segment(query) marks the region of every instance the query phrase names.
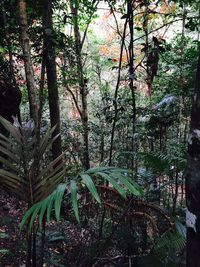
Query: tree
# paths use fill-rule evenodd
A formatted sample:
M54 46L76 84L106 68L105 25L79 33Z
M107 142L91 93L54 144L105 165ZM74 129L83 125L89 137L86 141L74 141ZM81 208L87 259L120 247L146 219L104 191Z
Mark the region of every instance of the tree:
M44 253L45 234L45 227L54 211L57 221L63 212L68 212L67 219L70 227L76 227L70 212L72 208L79 222L79 208L84 219L83 228L91 232L92 242L89 246L78 241L77 248L81 247L81 254L74 263L68 258L63 239L60 264L72 266L92 266L90 256L101 266L105 263L98 260L108 257L112 246L113 262L119 252L122 259L117 258L117 264L122 266L129 261L129 265L143 266L156 265L147 261L141 264L144 255L155 256L154 252L165 246L167 249L157 261L157 266L178 266L186 239L184 225L179 226L178 235L173 235L176 222L172 224L169 218L161 222L154 212L159 210L159 214L165 214L156 205L162 206L173 218L177 215L183 225L185 220L185 192L183 171L186 165L185 151L193 90L193 84L196 67L197 47L196 33L188 34L187 27L196 29L196 12L186 3L192 0L159 1L137 0L116 1L64 0L2 0L0 4L0 22L4 26L0 30L0 55L3 59L1 66L4 72L0 73L0 114L7 118L10 122L0 118L1 124L10 132L11 138L0 134L0 161L4 167L0 171L0 187L5 188L13 194L28 203L28 210L20 224L31 228L26 265L40 267L49 260L49 253ZM188 209L188 264L198 266L198 256L193 251L199 248L200 241L198 236L199 196L200 150L199 146L200 126L198 115L199 111L199 67L194 101L188 151L187 187ZM29 116L28 107L36 125L35 132L31 123L19 125L16 119L12 126L12 115L18 113L19 98L15 84L21 84L22 94L22 118ZM182 33L170 35L171 24L182 21ZM65 161L61 155L60 121L62 121L63 147L65 151ZM18 2L17 12L11 12L12 3ZM49 117L53 128L45 133ZM137 189L137 182L144 188L144 196ZM128 190L133 194L125 200L119 196L125 197ZM59 228L63 229L66 219L64 215ZM52 144L54 161L49 157ZM97 249L92 245L96 236ZM41 249L37 256L36 243ZM164 235L168 220L170 227ZM61 101L61 113L59 109L59 97ZM130 215L127 211L130 199ZM95 165L95 169L90 169L90 165ZM111 166L99 167L98 164ZM84 211L89 214L85 219ZM59 249L58 239L55 245ZM21 66L24 62L25 72ZM133 171L120 169L124 167ZM19 31L22 37L19 42ZM89 24L95 19L94 25ZM36 233L41 230L41 235ZM56 249L57 254L61 251Z
M43 7L43 17L44 39L44 46L43 55L46 68L47 75L48 93L49 106L51 126L54 127L56 124L56 129L53 134L52 138L60 134L60 118L59 101L57 81L56 60L55 50L54 43L54 34L52 14L53 14L53 1L45 0ZM52 146L52 153L54 159L58 157L62 152L61 141L61 136L58 137Z
M200 54L199 56L198 65L197 69L195 89L193 100L191 118L190 131L188 139L188 160L186 174L186 195L187 209L186 213L187 235L187 267L200 267L200 256L199 252L200 248Z
M79 16L79 5L78 1L74 0L76 1L71 0L70 2L70 6L73 19L74 35L75 42L76 60L76 67L78 79L78 87L81 100L81 107L79 107L78 101L75 99L74 94L73 96L76 106L78 109L82 124L83 130L84 151L83 152L84 164L84 168L89 170L90 166L89 145L89 140L88 119L88 105L87 94L88 96L87 80L84 76L83 68L82 55L81 50L82 52L82 48L87 31L87 28L85 34L82 41L81 40L81 36L79 26L79 20L78 22ZM70 92L73 94L72 91Z
M28 31L27 11L26 2L23 0L19 0L18 3L19 19L19 23L21 34L21 45L23 52L23 57L25 69L27 86L29 100L30 110L30 116L34 121L37 126L38 122L38 105L36 99L36 88L32 63L31 54L31 49L29 36Z

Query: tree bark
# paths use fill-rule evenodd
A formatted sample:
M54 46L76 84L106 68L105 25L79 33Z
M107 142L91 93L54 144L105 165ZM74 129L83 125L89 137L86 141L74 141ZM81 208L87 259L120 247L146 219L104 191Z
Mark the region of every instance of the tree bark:
M58 157L62 152L61 140L60 131L60 116L59 101L57 81L56 59L54 43L53 42L53 21L52 16L53 12L52 7L52 0L44 0L43 22L44 32L44 58L46 69L47 77L48 91L48 95L50 114L51 127L57 126L53 134L52 133L52 137L59 135L55 141L52 146L52 151L53 157L54 159Z
M90 168L89 145L89 141L88 118L88 112L87 95L88 93L87 84L84 77L83 71L83 67L81 55L82 44L81 40L79 27L78 20L78 3L76 0L74 5L71 0L70 2L70 6L73 17L74 27L75 46L76 52L76 61L77 67L78 81L80 90L81 100L81 118L83 129L84 153L83 151L84 163L85 170Z
M197 70L196 81L192 107L191 118L190 131L188 139L188 158L186 174L186 196L187 210L186 214L187 234L187 267L200 267L200 213L200 54L199 58Z
M30 42L28 32L28 24L27 19L26 2L23 0L18 0L19 21L21 34L21 45L23 52L23 54L25 69L27 86L30 109L30 116L34 121L37 128L38 116L38 107L36 99L35 86L34 75L32 65L30 50Z

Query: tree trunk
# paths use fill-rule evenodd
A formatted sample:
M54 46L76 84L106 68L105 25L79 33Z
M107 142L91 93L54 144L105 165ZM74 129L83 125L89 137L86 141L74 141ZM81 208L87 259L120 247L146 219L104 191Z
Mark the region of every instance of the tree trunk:
M75 46L76 50L76 61L77 67L78 81L80 90L81 100L81 118L83 129L84 153L83 151L84 163L85 170L90 168L89 147L89 140L88 133L89 135L88 128L88 112L87 95L88 93L87 84L84 77L83 71L83 67L81 55L82 42L81 41L80 32L78 22L78 4L76 0L74 5L71 0L70 2L70 6L73 17L74 27Z
M30 52L30 42L28 32L28 24L27 19L26 2L23 0L18 0L19 21L21 34L21 45L23 52L23 56L25 68L26 78L28 93L30 109L30 116L34 121L37 128L38 118L38 107L36 99L35 86L34 76Z
M44 58L46 69L47 77L48 91L48 95L50 114L51 127L57 126L53 134L52 133L52 137L54 137L60 134L60 118L59 101L57 81L56 60L55 50L53 40L53 25L52 12L53 14L52 5L52 0L45 0L44 3L43 19L44 35ZM58 157L62 152L61 140L61 136L59 136L55 141L52 146L52 151L53 157L54 159Z
M187 267L200 267L200 213L200 54L199 56L198 66L197 70L195 90L193 101L191 117L190 133L188 139L188 160L186 174L186 194L187 210L186 214L187 234Z
M129 27L130 37L130 42L128 50L129 60L129 87L131 92L132 100L132 130L131 137L132 135L131 149L133 154L132 156L131 165L132 171L135 167L135 159L134 152L136 151L135 144L136 146L135 137L135 131L136 111L135 92L136 87L134 83L134 76L135 72L134 65L134 45L133 47L134 41L134 16L133 11L134 5L134 1L130 0L128 1L127 2L127 7L129 19L128 23Z

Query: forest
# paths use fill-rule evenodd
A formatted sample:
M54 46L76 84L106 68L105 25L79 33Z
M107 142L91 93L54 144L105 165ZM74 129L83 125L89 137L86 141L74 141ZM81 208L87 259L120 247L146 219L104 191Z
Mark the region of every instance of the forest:
M194 0L0 0L0 266L5 267L179 267L200 267L200 45L200 1Z

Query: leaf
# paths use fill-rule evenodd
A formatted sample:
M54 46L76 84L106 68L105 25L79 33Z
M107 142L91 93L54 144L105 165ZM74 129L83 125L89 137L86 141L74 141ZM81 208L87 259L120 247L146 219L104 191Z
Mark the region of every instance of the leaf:
M51 136L55 130L57 126L56 125L52 128L47 130L46 134L45 135L42 139L40 143L40 147L39 152L40 158L44 153L44 152L48 150L49 146L50 148L52 144L58 136L54 137L50 142L49 139L50 137L51 139Z
M42 228L42 224L45 212L46 212L48 204L49 198L48 197L42 201L41 202L41 207L39 217L39 223L41 230Z
M55 175L54 176L52 179L53 180L48 181L48 184L46 181L46 184L42 184L39 188L35 189L34 193L35 199L36 201L40 201L42 198L43 200L46 195L47 196L53 192L56 187L57 187L59 183L63 181L63 178L65 173L65 169ZM45 195L44 194L45 192Z
M0 152L1 152L5 155L7 156L14 161L19 164L20 163L20 159L15 155L11 152L5 148L1 146L0 147Z
M47 209L47 222L50 222L51 215L52 211L52 209L54 198L54 193L56 192L53 192L49 197L49 201Z
M12 179L14 183L16 181L18 183L25 183L25 180L24 180L20 177L14 173L7 171L3 169L0 169L0 177L2 177L6 179L7 177Z
M19 170L19 168L18 168L9 161L6 159L0 156L0 162L2 163L9 168L16 172L20 171Z
M128 18L128 14L124 14L121 18L122 19L127 19Z
M179 233L182 237L186 239L186 228L180 221L176 220L175 223L176 228Z
M55 213L57 221L58 223L60 219L60 214L61 204L64 194L64 193L66 189L66 184L61 184L57 186L56 192L54 197L55 199Z
M17 149L16 151L15 146L10 144L10 142L8 142L0 138L0 145L3 145L1 146L7 149L12 152L17 153Z
M13 184L13 182L8 179L6 180L5 180L3 184L10 190L20 197L21 199L26 200L26 192L24 192L24 191L21 186L20 188L19 185Z
M89 191L90 191L92 195L96 200L99 203L101 203L101 201L96 188L91 178L88 174L80 174L81 177L83 181L87 187Z
M109 166L104 167L100 166L100 167L91 168L86 171L85 173L88 174L94 174L98 172L107 172L109 173L113 171L123 173L130 173L131 171L127 169L118 168Z
M89 169L84 173L89 174L93 174L97 172L101 172L111 169L113 169L113 167L97 167L95 168L91 168Z
M116 178L119 179L119 180L132 194L136 196L140 196L142 195L142 191L137 184L132 181L130 181L128 177L121 175L117 173L115 173L111 175L112 177L116 179Z
M22 230L27 222L27 221L31 215L31 214L36 210L34 209L38 207L38 203L36 204L34 204L30 209L29 208L27 212L26 210L26 212L22 218L22 220L20 224L20 229Z
M34 208L32 214L30 218L29 227L30 232L32 228L36 218L38 214L42 204L40 201L39 203L37 203L33 206Z
M22 144L22 135L21 135L19 130L8 121L7 120L0 116L0 122L4 127L15 139L19 144Z
M142 31L142 28L141 27L137 27L137 26L133 29L140 31Z
M11 252L7 249L0 249L0 255L10 254L9 253Z
M16 145L15 144L11 138L7 138L7 137L0 133L0 138L8 143L12 146Z
M77 192L78 190L76 182L73 180L70 181L71 197L72 205L75 215L76 218L79 224L80 224L80 220L79 216L78 207Z
M42 170L38 177L38 181L39 180L46 174L53 169L54 169L55 165L57 165L58 162L61 161L65 152L62 153L62 154L50 163L49 164L46 168L44 168L43 172Z
M186 241L186 239L181 236L178 231L172 231L174 232L167 233L162 236L157 238L156 241L154 248L154 253L160 258L165 259L170 251L174 251L175 254L180 252L180 251L184 250Z
M121 196L125 198L126 197L126 193L122 187L118 184L117 183L112 177L105 173L101 172L97 172L96 174L102 177L106 180L111 183L114 188L118 191Z
M48 197L37 203L32 206L24 215L20 224L20 228L22 229L26 223L29 218L29 230L31 230L33 226L35 220L38 214L39 218L39 222L41 228L42 225L42 221L44 217L45 212L46 212L47 220L47 222L49 222L51 218L51 214L53 209L53 202L54 204L54 208L57 221L58 222L60 218L60 214L61 204L66 187L66 184L60 184L56 189L55 191L51 193Z
M46 175L42 175L40 174L37 178L37 183L35 187L35 191L36 190L42 186L48 183L61 172L62 172L67 169L65 167L64 169L64 164L62 163L58 165L55 169L51 167L51 169L47 170L50 172L45 174Z

